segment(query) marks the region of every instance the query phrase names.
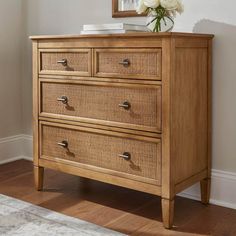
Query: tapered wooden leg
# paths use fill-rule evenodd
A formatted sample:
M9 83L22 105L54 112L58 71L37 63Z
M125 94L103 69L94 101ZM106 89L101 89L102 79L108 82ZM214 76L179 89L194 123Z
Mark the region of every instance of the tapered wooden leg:
M34 166L34 177L36 190L41 191L43 188L44 171L44 168L42 167Z
M162 202L162 212L163 224L165 228L169 229L173 226L174 210L174 200L164 199L163 197Z
M207 178L205 179L200 182L201 188L201 202L204 204L209 204L210 194L211 179L209 178Z

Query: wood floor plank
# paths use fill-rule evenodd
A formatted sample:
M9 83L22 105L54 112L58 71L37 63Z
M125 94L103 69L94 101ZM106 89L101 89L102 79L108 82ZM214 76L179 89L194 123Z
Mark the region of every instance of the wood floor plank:
M32 172L32 163L29 162L25 160L20 160L22 161L17 161L9 163L2 165L1 164L0 182L7 181L12 178L17 177L22 174L24 174L27 172Z
M0 193L20 199L43 207L75 217L121 232L134 236L157 236L161 235L180 236L192 236L196 235L201 236L211 235L220 236L236 236L236 210L226 208L212 205L206 207L199 202L179 197L176 197L174 227L171 231L163 228L161 214L161 207L160 198L152 195L111 185L66 174L46 169L45 176L44 190L40 192L36 191L34 187L33 172L33 166L31 162L22 160L0 166Z
M205 207L203 211L199 214L194 214L189 222L181 227L178 228L178 231L183 232L190 232L199 234L204 235L235 235L230 233L235 230L236 226L236 215L235 210L225 208L217 206L210 205L206 207ZM230 213L234 212L234 214Z
M161 207L160 200L161 199L157 198L149 202L150 203L140 205L140 207L133 211L134 212L124 214L124 215L117 220L112 221L112 222L105 225L106 227L111 228L129 235L133 232L137 231L139 228L143 227L151 221L155 220L161 222Z
M111 198L113 199L111 203L112 204L106 204L102 207L94 211L91 211L84 219L91 222L104 226L105 226L112 222L113 221L118 219L124 215L135 211L142 205L149 202L151 200L149 199L148 199L143 196L142 197L138 196L131 201L130 199L131 195L127 193L120 196L115 196Z
M130 234L132 236L204 236L206 235L194 234L196 233L180 232L172 230L168 230L164 228L162 222L154 221L151 222L138 230Z

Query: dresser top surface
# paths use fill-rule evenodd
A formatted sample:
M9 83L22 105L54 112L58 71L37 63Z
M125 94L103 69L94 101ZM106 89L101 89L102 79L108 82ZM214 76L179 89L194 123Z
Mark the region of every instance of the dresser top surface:
M137 33L117 34L108 34L88 35L41 35L30 36L30 39L33 40L55 39L70 39L89 38L130 38L134 37L137 38L141 37L140 38L146 37L144 38L151 38L155 37L158 38L183 37L208 38L212 38L215 36L211 34L203 34L189 33L173 32L157 33L143 32L139 32Z

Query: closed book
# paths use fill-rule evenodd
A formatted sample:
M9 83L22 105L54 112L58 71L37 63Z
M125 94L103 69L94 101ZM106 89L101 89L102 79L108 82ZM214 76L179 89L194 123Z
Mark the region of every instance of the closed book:
M89 31L81 31L80 34L83 35L88 35L103 34L122 34L129 33L133 33L142 32L140 31L123 30L98 30L94 31L96 30L92 31L91 30Z
M127 24L123 23L115 23L111 24L98 24L84 25L83 27L83 31L87 31L102 30L126 30L143 31L147 31L147 27L144 25Z

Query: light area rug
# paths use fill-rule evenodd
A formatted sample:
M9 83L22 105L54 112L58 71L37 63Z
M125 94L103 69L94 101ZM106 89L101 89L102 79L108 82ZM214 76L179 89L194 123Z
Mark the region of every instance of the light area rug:
M124 234L119 233L96 225L76 218L71 217L46 209L23 201L0 194L0 235L3 236L70 236L124 236Z

